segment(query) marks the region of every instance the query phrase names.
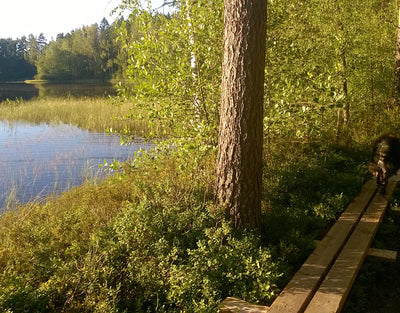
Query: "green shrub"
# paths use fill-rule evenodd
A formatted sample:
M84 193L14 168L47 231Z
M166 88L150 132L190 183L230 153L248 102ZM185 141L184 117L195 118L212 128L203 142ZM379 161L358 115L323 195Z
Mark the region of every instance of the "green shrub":
M188 312L215 312L220 301L227 296L235 296L253 302L269 303L277 293L277 281L281 275L278 262L274 261L268 249L260 246L259 236L246 232L236 235L229 224L224 223L220 226L207 229L205 233L206 237L198 242L197 247L188 251L189 258L187 263L175 266L172 275L172 286L171 299L183 309Z
M170 154L168 159L163 157L139 164L139 168L125 166L125 173L104 181L101 185L88 184L43 204L34 205L3 215L0 225L0 307L3 311L28 312L206 312L215 311L218 304L225 296L236 295L254 302L269 302L277 291L277 281L281 274L278 261L274 259L268 249L262 247L259 235L248 233L235 233L223 219L217 207L210 201L213 178L213 158L196 159L189 154L185 160L176 161Z

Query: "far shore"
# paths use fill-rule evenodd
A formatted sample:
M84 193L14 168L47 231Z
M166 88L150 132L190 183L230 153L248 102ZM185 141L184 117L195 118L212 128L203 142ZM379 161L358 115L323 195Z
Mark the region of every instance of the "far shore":
M29 84L113 84L114 82L110 80L93 79L79 80L47 80L34 79L30 80L25 80L24 83Z
M39 84L48 83L48 81L46 80L25 80L24 83L27 84Z

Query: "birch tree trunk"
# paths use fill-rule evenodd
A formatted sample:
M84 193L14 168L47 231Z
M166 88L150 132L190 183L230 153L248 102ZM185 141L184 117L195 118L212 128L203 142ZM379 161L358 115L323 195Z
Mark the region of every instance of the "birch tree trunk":
M399 21L398 19L398 24L396 44L395 64L395 89L396 93L395 96L395 101L397 105L400 105L400 9L399 7L398 15Z
M263 129L263 106L266 39L266 18L267 0L225 0L224 27L224 38L222 74L220 120L217 168L216 199L224 208L226 213L234 222L235 227L249 227L256 228L260 226L262 181Z
M341 68L340 73L339 72L342 82L343 107L338 108L337 120L336 139L338 142L342 135L343 126L348 124L350 119L350 111L348 95L347 69L346 50L346 42L345 27L342 21L343 18L341 10L340 5L337 0L335 3L336 8L336 12L338 19L337 23L342 38L341 41L338 53Z

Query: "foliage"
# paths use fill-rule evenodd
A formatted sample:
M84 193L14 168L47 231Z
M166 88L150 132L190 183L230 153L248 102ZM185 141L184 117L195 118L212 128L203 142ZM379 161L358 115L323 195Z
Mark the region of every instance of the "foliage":
M254 303L255 302L269 303L277 293L277 283L281 275L279 263L274 260L269 249L260 246L259 238L253 234L244 233L239 237L233 233L232 227L226 222L222 222L222 226L205 229L205 238L199 241L195 249L188 250L189 258L188 264L176 266L172 274L173 283L171 297L174 303L182 308L191 303L195 304L194 308L189 310L195 312L205 312L210 311L210 306L215 312L222 295L229 295L238 297Z
M346 136L346 130L338 129L338 109L348 108L350 115L349 123L361 124L360 117L373 108L376 112L392 108L395 87L393 81L395 66L393 59L395 49L397 12L394 2L383 3L377 0L359 1L301 1L295 4L279 0L275 0L268 3L267 36L265 118L265 135L272 139L281 137L304 142L329 137L337 133L339 140ZM156 120L170 137L199 140L215 146L217 133L219 98L220 72L222 49L222 1L174 1L166 16L153 8L147 2L123 0L120 7L131 11L129 18L122 24L120 29L124 52L129 62L126 71L127 83L121 85L121 97L151 97L153 105L146 107L146 116L152 123Z
M51 42L46 48L41 55L36 58L35 62L38 71L37 78L55 81L64 81L90 79L105 80L110 79L117 70L117 65L115 61L118 52L117 47L114 43L118 21L110 25L104 17L100 25L96 24L89 26L84 26L65 35L59 34L56 40Z
M185 165L171 156L161 162L143 161L136 168L126 167L125 174L104 181L101 185L89 184L42 204L32 204L2 215L0 222L0 310L51 312L122 312L126 311L197 312L213 311L221 300L232 293L247 299L257 301L269 301L273 297L280 274L279 260L274 260L268 248L260 247L260 238L256 233L235 233L219 214L219 210L209 201L212 179L210 163L202 163L195 167L188 157Z
M127 78L130 83L127 88L121 88L121 95L125 97L142 97L151 98L154 104L146 107L148 118L160 120L170 137L181 138L196 138L216 143L216 125L218 121L218 114L222 36L222 0L206 1L200 1L174 1L174 6L171 14L165 15L153 10L144 10L140 3L129 1L122 1L132 12L129 20L132 24L122 24L121 37L124 43L129 62L126 72ZM136 31L133 35L125 29L134 23Z
M110 25L104 17L99 25L95 24L76 29L66 34L58 34L56 39L48 42L42 33L37 37L31 35L16 40L10 39L0 39L0 81L10 81L32 79L35 75L37 79L56 81L91 80L103 81L122 76L122 72L125 70L126 56L122 54L120 42L116 42L119 35L118 29L124 20L118 19Z
M395 65L393 59L395 50L397 10L393 7L394 2L383 3L375 0L350 2L341 0L331 1L320 0L316 1L301 1L295 4L284 1L273 1L269 3L268 11L267 42L266 125L267 135L273 137L279 136L290 137L294 140L314 140L336 132L337 110L346 106L350 108L350 123L360 123L358 112L368 110L375 106L377 111L385 109L391 104L394 87L393 78ZM348 89L344 91L344 81Z
M27 56L31 42L26 39L26 36L16 40L10 39L0 39L0 81L14 81L26 79L31 78L36 74L36 70L34 66L27 60Z
M271 245L290 268L303 263L314 247L313 240L317 238L321 239L325 231L339 216L359 191L363 182L368 178L366 166L368 162L369 152L368 146L348 147L325 143L294 145L283 142L271 144L264 171L264 209L262 228L263 241L265 245ZM332 137L329 142L333 142Z

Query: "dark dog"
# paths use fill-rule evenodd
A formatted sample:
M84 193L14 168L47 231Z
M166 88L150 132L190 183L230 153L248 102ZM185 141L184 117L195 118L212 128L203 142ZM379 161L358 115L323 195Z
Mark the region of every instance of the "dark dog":
M377 185L382 187L381 192L382 194L386 194L386 186L390 177L396 174L400 167L400 139L390 134L386 134L379 137L375 142L373 146L373 151L371 161L369 165L369 170L377 179Z

